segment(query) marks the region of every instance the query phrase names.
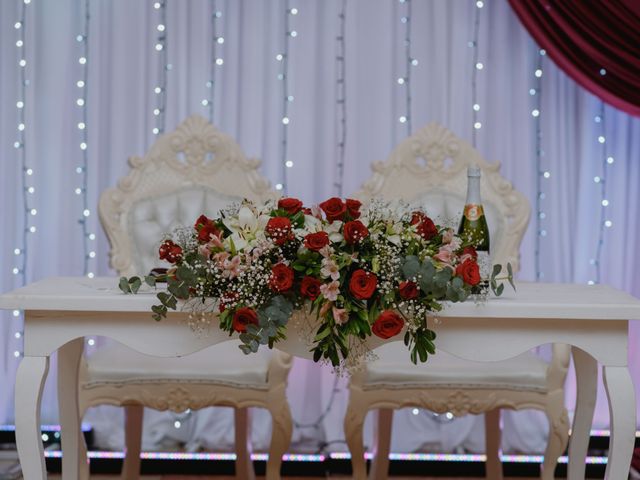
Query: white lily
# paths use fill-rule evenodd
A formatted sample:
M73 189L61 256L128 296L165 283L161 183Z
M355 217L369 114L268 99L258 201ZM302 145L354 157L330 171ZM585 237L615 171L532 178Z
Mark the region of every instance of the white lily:
M231 249L231 241L237 250L242 250L253 245L257 241L265 240L264 230L270 217L264 214L260 214L244 204L240 209L237 216L224 218L223 222L228 229L233 233L225 239L225 248Z
M325 232L329 235L330 242L338 243L343 240L343 236L340 232L340 227L341 229L343 221L334 221L333 223L327 224L323 228Z
M386 222L384 234L387 240L393 244L399 246L401 245L401 237L403 230L403 226L402 222L398 222L390 220Z

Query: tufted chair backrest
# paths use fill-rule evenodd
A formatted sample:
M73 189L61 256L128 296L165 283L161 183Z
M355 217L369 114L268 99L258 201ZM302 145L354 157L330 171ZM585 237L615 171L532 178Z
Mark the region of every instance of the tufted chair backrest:
M438 223L457 227L464 207L467 187L467 167L472 165L481 168L481 195L490 231L492 262L505 265L509 261L516 272L519 268L519 248L529 220L530 208L526 198L512 187L511 183L500 175L498 162L490 164L471 146L437 123L430 123L410 137L401 142L391 153L387 161L374 163L372 167L374 173L355 196L364 202L377 198L400 199L421 207Z
M112 267L122 276L145 275L154 267L161 266L158 257L158 248L164 234L169 233L178 225L191 226L200 215L216 216L221 209L233 202L245 198L259 202L277 198L277 194L270 188L269 182L258 173L260 162L254 159L247 159L235 141L229 136L220 132L202 117L193 116L188 118L173 132L159 138L144 157L132 157L129 161L131 169L128 175L120 180L117 187L104 191L100 198L99 207L100 218L111 245L110 259Z

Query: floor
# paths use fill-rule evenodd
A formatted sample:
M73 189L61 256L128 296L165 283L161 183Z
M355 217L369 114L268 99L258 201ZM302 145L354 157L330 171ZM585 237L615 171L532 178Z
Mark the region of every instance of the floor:
M141 480L234 480L235 477L223 476L178 476L173 475L169 476L145 476L141 477ZM423 477L414 476L410 477L389 477L389 480L445 480L445 477ZM329 477L283 477L283 480L318 480L326 478L345 479L350 478L346 476L333 476ZM114 480L120 477L116 476L92 476L90 480ZM446 480L485 480L485 479L466 477L446 477ZM526 478L522 477L514 478L508 477L504 480L535 480L532 478ZM52 479L59 480L60 476L52 476ZM257 480L264 480L264 477L257 477Z

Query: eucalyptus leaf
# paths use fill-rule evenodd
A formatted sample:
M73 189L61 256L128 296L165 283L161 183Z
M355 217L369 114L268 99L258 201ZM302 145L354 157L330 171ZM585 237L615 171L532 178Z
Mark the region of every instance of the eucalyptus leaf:
M416 277L420 268L420 262L417 256L407 256L404 263L402 267L402 272L406 280L407 279L411 279Z
M195 274L192 269L184 265L177 268L176 275L179 279L189 283L191 284L195 282L196 278Z
M119 287L122 292L126 294L128 294L132 293L131 290L129 282L127 278L123 276L122 278L121 276L119 283Z
M493 268L491 277L492 281L502 270L502 266L501 264L497 264L493 266Z
M140 287L141 287L142 282L140 278L136 276L129 279L130 289L131 287L131 292L134 293L134 294L138 292Z

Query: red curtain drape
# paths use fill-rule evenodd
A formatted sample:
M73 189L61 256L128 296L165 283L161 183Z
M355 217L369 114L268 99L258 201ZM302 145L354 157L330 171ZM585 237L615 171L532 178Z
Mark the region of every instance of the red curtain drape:
M527 30L558 66L582 86L613 106L635 116L640 116L640 0L508 0L511 6Z

